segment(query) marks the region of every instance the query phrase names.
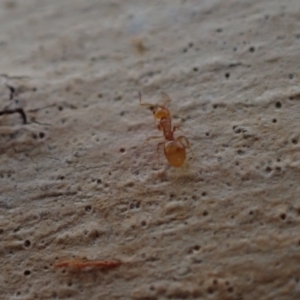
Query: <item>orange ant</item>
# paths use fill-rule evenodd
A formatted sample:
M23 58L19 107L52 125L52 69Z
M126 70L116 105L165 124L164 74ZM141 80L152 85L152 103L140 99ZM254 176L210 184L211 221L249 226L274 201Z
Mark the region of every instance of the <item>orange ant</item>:
M172 129L171 120L171 116L169 111L165 105L172 100L170 98L166 93L161 92L161 95L163 99L163 105L154 105L146 103L142 103L142 97L139 91L139 101L141 106L148 106L153 113L158 129L158 130L163 131L165 141L158 144L157 149L158 154L160 149L163 145L165 156L170 165L174 167L181 167L184 162L186 158L186 148L192 149L191 148L189 141L185 136L181 136L177 138L174 138L174 133L178 127L174 126ZM146 141L156 138L161 138L156 136L155 136L147 139Z

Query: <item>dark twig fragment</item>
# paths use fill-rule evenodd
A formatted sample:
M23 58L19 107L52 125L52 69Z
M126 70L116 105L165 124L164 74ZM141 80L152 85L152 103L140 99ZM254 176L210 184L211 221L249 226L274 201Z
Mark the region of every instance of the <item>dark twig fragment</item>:
M0 111L0 117L1 115L10 114L19 113L23 121L23 124L27 124L27 117L23 109L22 108L18 108L16 109L7 109Z

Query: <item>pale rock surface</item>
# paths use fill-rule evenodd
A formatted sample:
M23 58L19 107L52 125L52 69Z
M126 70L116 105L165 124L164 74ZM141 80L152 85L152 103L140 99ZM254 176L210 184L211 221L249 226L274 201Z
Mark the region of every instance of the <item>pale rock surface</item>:
M300 299L300 135L300 98L299 75L300 51L300 0L281 1L233 0L178 1L102 0L79 1L69 0L1 0L0 22L0 109L22 107L29 118L25 126L18 114L0 116L0 299L219 299L223 300L284 299ZM144 142L147 137L158 134L151 112L138 104L138 90L142 91L144 102L159 103L161 90L168 93L172 99L169 107L175 123L180 123L184 135L190 140L195 157L190 154L184 167L179 169L169 168L162 154L157 170L156 141ZM120 260L124 263L118 268L110 270L89 269L80 271L53 268L54 264L68 259ZM12 100L6 84L16 89Z

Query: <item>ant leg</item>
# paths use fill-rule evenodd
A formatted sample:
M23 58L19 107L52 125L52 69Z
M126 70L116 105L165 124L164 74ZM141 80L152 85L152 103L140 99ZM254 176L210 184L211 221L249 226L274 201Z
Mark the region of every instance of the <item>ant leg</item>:
M176 126L174 126L173 129L173 133L177 130L179 130L183 132L184 134L184 130L180 128L182 127L179 125Z
M164 92L161 92L161 96L163 100L163 105L165 105L170 102L171 102L171 100L169 96Z
M152 137L148 137L145 141L144 143L148 142L150 140L154 139L163 138L163 136L150 136Z
M150 140L155 139L162 138L162 136L152 136L150 137L149 137L145 140L141 146L145 145L144 144L149 142Z
M184 136L181 136L176 139L176 140L180 141L183 145L184 147L190 149L194 157L195 157L194 153L191 147L189 140Z
M163 148L165 143L164 142L160 142L157 146L157 164L158 162L157 169L159 168L160 161L159 163L160 157L160 155L159 154L162 147L163 145Z
M185 147L186 148L191 148L189 140L184 136L181 136L176 139L181 142Z

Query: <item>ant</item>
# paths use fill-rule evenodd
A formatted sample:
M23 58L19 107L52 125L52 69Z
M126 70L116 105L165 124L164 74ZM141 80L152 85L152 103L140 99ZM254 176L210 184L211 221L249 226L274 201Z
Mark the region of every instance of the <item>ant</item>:
M159 131L163 131L165 142L160 142L157 146L157 153L159 153L161 147L163 147L165 156L170 165L174 167L181 167L184 162L186 158L186 148L192 149L191 148L189 141L185 136L180 136L177 138L174 137L174 133L179 128L175 126L172 128L171 121L171 115L169 111L165 105L172 100L170 98L166 93L162 92L161 95L163 99L163 105L154 105L146 103L142 103L142 97L139 91L139 101L141 106L147 106L152 111ZM156 138L160 138L161 137L154 136L147 139L146 141Z

